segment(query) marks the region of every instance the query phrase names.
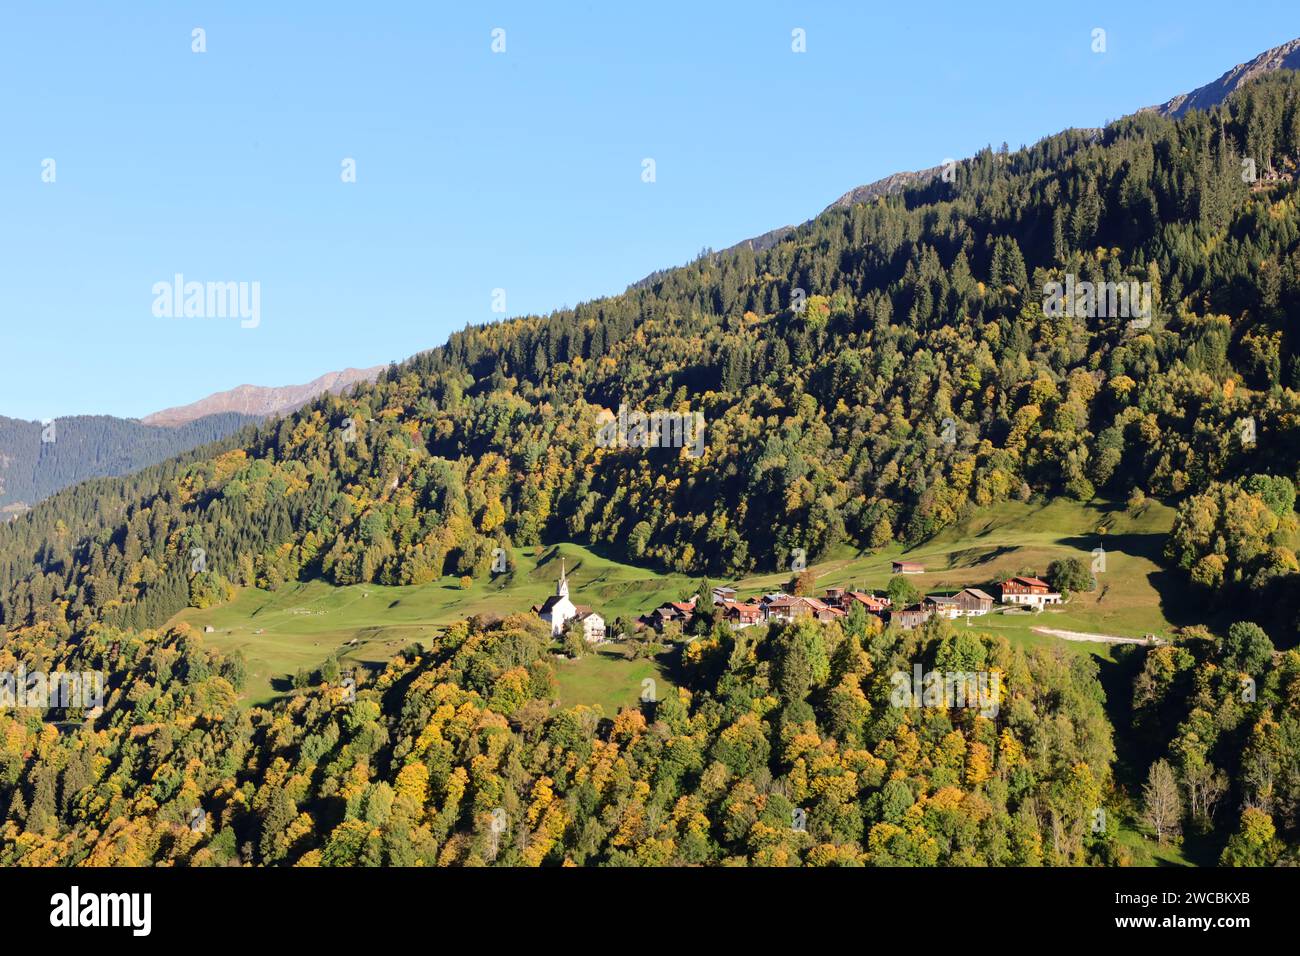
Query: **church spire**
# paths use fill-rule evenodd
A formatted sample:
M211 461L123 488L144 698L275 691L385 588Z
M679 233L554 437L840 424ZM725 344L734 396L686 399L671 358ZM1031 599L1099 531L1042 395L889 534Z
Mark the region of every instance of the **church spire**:
M561 573L557 587L557 597L568 598L568 589L567 580L565 572L564 560L562 558L561 565Z

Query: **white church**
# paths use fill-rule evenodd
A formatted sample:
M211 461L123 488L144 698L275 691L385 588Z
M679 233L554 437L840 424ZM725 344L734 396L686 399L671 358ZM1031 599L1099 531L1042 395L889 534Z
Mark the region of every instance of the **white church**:
M540 605L532 607L542 620L550 624L553 636L558 636L562 634L568 621L576 618L581 622L585 639L589 642L596 643L606 640L605 620L601 616L590 608L573 604L569 597L567 579L562 559L561 572L555 594Z

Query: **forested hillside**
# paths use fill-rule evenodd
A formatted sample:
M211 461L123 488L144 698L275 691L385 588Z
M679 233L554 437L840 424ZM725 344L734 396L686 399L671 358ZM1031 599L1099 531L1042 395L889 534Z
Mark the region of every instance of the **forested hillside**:
M605 547L635 562L717 577L788 566L792 553L920 541L975 509L1012 497L1158 496L1180 507L1165 553L1205 605L1263 625L1140 654L1131 704L1147 751L1164 754L1188 791L1201 773L1225 781L1193 817L1226 863L1292 861L1300 838L1295 650L1300 577L1294 486L1300 459L1300 215L1295 174L1300 153L1300 76L1287 72L1244 87L1214 112L1127 117L1098 134L1067 131L1018 152L988 150L942 177L871 203L831 210L764 250L709 255L619 295L553 314L467 329L343 398L328 396L242 442L124 479L68 489L0 531L0 614L11 664L89 663L110 669L112 701L94 728L64 734L7 716L1 798L8 861L507 862L1116 863L1127 858L1112 823L1090 830L1098 804L1124 814L1133 793L1117 787L1100 682L1085 662L948 633L941 623L910 636L870 625L776 628L763 637L710 633L681 651L687 694L621 716L552 709L545 645L524 621L471 622L400 658L352 703L323 688L265 710L236 708L240 663L205 651L198 636L159 628L185 604L222 600L232 583L274 589L295 578L420 585L448 573L489 576L493 551L565 538ZM916 660L995 668L1007 678L999 717L884 707L890 670ZM596 414L619 407L703 413L705 450L601 448ZM1044 311L1045 287L1071 281L1150 283L1151 321ZM213 816L213 828L197 833L182 823L196 805ZM807 831L782 830L782 819L809 806ZM1250 701L1235 692L1243 674L1257 687Z
M91 540L57 531L81 508L75 489L3 532L7 587L36 561L40 572L8 592L3 620L17 624L57 594L69 600L59 618L76 630L104 609L139 624L160 623L184 600L189 548L204 547L212 572L243 584L321 574L337 582L419 583L447 571L484 575L494 546L531 544L557 534L625 549L633 560L717 575L784 565L796 546L812 557L845 538L865 547L925 537L967 510L1013 495L1127 496L1134 489L1176 501L1263 473L1294 480L1300 451L1295 314L1300 306L1300 256L1294 173L1300 124L1295 73L1249 85L1223 108L1173 121L1146 113L1120 121L1097 137L1067 132L1012 155L989 151L958 167L956 177L868 205L830 211L765 252L702 259L643 288L556 314L468 329L343 399L327 398L263 430L249 446L142 489L140 504ZM624 402L633 408L701 411L708 422L704 457L663 448L637 452L597 447L595 414ZM1123 319L1044 315L1043 287L1067 273L1097 281L1131 278L1152 283L1151 327L1134 331ZM1292 510L1223 559L1243 581L1295 573ZM1281 643L1294 641L1294 606L1266 623ZM1261 181L1243 182L1242 154L1253 156ZM157 602L170 591L158 614L137 618L132 608Z
M230 435L257 419L232 412L203 417L174 428L153 426L110 416L71 416L41 423L0 417L0 506L23 504L31 506L63 488L94 477L124 475L172 457L185 451Z
M881 639L877 621L859 613L847 630L801 624L767 640L706 640L691 646L684 663L687 687L649 706L610 717L584 705L556 712L548 633L532 618L454 626L425 653L408 651L352 699L347 688L322 689L267 711L240 712L234 702L239 665L211 659L192 635L100 636L77 652L85 663L102 661L124 676L106 714L78 748L0 715L0 759L11 772L31 754L35 766L0 832L0 863L142 865L153 862L362 865L719 864L1035 865L1118 861L1114 827L1093 833L1094 810L1102 808L1113 750L1091 662L1022 652L966 634L940 639L918 632L899 641ZM944 667L997 669L1007 677L1001 718L890 708L888 674L916 659Z

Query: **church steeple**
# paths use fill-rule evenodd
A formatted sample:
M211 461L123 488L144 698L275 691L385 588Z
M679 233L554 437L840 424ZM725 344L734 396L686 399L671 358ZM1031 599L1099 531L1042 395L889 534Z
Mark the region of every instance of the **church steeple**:
M557 596L563 598L567 598L569 593L563 558L561 564L561 573L557 587Z

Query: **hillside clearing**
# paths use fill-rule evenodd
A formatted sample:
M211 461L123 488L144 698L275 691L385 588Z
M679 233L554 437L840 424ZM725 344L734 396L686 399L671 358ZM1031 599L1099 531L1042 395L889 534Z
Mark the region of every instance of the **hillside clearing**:
M343 667L377 668L409 644L427 642L440 628L474 615L525 613L552 593L563 560L574 601L597 609L611 625L616 617L635 618L663 602L699 591L702 581L678 574L666 574L620 562L579 544L565 544L516 550L511 571L464 587L452 576L421 586L350 585L338 588L319 581L295 583L274 593L245 587L227 605L182 611L172 620L190 623L217 650L241 650L248 661L247 702L264 703L288 691L295 671L316 668L335 654ZM1024 647L1060 647L1110 660L1113 645L1142 642L1141 634L1169 635L1175 623L1166 617L1182 592L1158 562L1160 541L1172 522L1172 508L1150 501L1135 515L1111 503L1057 500L1047 504L1005 502L980 512L910 550L895 546L870 554L844 548L810 567L820 588L836 585L883 589L892 575L891 562L902 559L924 563L926 573L908 576L920 593L983 586L1028 569L1043 574L1051 561L1072 556L1091 564L1099 547L1106 557L1096 592L1071 594L1067 602L1037 614L991 615L955 624L1002 636ZM650 675L651 663L625 661L611 645L570 667L558 667L562 703L600 703L610 714L637 701L630 689ZM787 586L790 573L765 573L745 577L734 583L741 596L756 595Z
M684 576L658 573L605 558L586 547L565 543L558 546L515 551L512 571L462 588L458 578L448 576L426 585L392 586L369 584L338 587L319 581L293 583L273 592L252 588L240 588L232 602L203 609L187 608L176 615L171 623L186 622L202 634L204 642L223 652L242 651L248 664L248 683L242 698L248 703L263 704L290 691L293 674L301 668L316 669L330 656L337 655L342 667L378 668L410 644L427 642L443 627L475 615L526 613L553 593L563 559L573 601L596 608L610 623L618 616L634 617L657 604L689 593L696 583ZM605 702L626 697L617 688L595 692Z

